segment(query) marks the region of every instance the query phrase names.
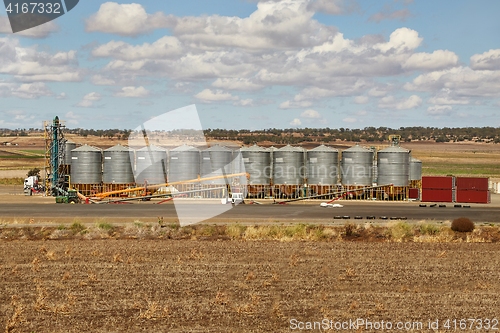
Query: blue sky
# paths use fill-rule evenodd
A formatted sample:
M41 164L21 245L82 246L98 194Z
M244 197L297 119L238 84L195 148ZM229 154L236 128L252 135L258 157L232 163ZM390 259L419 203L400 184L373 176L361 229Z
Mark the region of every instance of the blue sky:
M105 2L82 1L69 13L44 25L12 35L4 8L0 9L0 128L40 128L43 121L58 115L71 128L133 128L158 115L191 104L196 104L203 128L251 129L303 127L357 128L375 127L428 126L439 127L500 126L500 26L498 1L421 1L399 0L384 1L338 0L229 0L207 1L184 0L180 1Z

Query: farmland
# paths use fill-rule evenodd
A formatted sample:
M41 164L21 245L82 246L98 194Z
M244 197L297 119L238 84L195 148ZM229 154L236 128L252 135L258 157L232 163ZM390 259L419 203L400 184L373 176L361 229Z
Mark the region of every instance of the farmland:
M253 241L213 239L112 239L105 240L89 237L80 239L1 241L0 252L15 254L1 257L0 264L3 291L0 295L1 318L7 332L290 332L290 319L303 322L327 319L337 321L364 318L374 321L423 321L426 326L429 319L494 318L499 312L497 296L500 291L500 281L497 275L500 260L497 254L500 249L499 243L421 243L326 241Z

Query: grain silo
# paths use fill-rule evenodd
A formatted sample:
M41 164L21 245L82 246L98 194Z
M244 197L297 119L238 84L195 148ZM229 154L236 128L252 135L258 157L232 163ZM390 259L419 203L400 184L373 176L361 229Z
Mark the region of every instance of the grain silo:
M248 182L249 185L270 185L271 181L271 150L255 145L250 147L242 147L240 150L242 158L244 165L244 169L250 176Z
M308 185L334 185L338 183L338 150L322 145L321 145L313 149L308 150L306 155L307 167L307 181Z
M69 141L66 141L65 144L65 148L64 152L65 152L64 160L63 164L66 165L71 165L71 151L77 148L77 144L73 142Z
M71 151L71 165L70 180L71 186L75 188L84 195L88 196L97 193L101 191L102 173L102 150L86 145L84 145Z
M232 150L219 145L215 145L211 147L201 151L201 164L200 168L201 178L206 177L221 176L228 175L232 173L232 164L233 154ZM226 184L231 184L232 179L219 178L217 179L206 180L201 183L204 184L216 184L221 185Z
M169 151L169 169L168 176L169 182L176 182L197 179L200 173L200 152L196 147L185 145L183 145L173 149Z
M422 161L419 160L415 158L411 157L410 160L410 165L409 180L412 181L420 181L422 178Z
M147 184L162 184L167 182L167 151L160 147L154 145L150 145L137 150L136 151L136 165L134 173L135 181L139 186L147 182Z
M304 157L305 153L304 149L288 145L274 151L273 152L273 173L274 195L281 198L286 197L288 198L301 196L300 188L304 184L305 172Z
M374 152L371 150L356 145L343 151L341 161L341 178L342 185L355 186L367 186L372 185L373 177L372 173Z
M308 150L306 155L307 183L309 191L309 195L317 195L332 192L333 188L338 182L339 171L338 164L338 159L339 155L338 150L324 145L321 145L313 149Z
M398 146L392 146L385 149L378 151L377 156L378 185L391 185L398 187L403 187L408 186L410 174L410 165L409 167L410 154L409 150L403 148Z
M131 160L131 150L119 144L103 151L104 158L103 163L103 184L130 184L134 183L134 177Z
M248 185L247 188L249 196L257 198L262 198L268 196L270 193L271 177L271 150L256 145L249 147L241 147L240 152L241 158L243 162L244 168L243 172L249 173ZM242 170L234 170L237 172L242 172Z

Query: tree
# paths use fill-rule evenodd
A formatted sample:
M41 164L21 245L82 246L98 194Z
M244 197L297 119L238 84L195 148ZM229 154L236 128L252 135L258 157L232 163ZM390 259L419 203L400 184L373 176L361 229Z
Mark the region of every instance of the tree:
M34 176L38 176L36 177L40 178L40 169L38 168L34 168L30 170L29 170L27 174L27 177Z

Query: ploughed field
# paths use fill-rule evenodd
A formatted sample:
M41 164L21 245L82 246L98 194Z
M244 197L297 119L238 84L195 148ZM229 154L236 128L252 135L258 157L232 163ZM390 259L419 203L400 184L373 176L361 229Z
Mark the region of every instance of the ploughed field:
M362 318L376 322L423 322L423 329L409 329L416 332L428 331L428 321L439 319L442 327L447 319L500 318L499 243L436 243L279 241L156 239L111 239L27 240L0 241L0 276L2 288L0 295L0 315L6 332L288 332L302 324L325 319L341 322ZM439 331L449 331L441 327Z

